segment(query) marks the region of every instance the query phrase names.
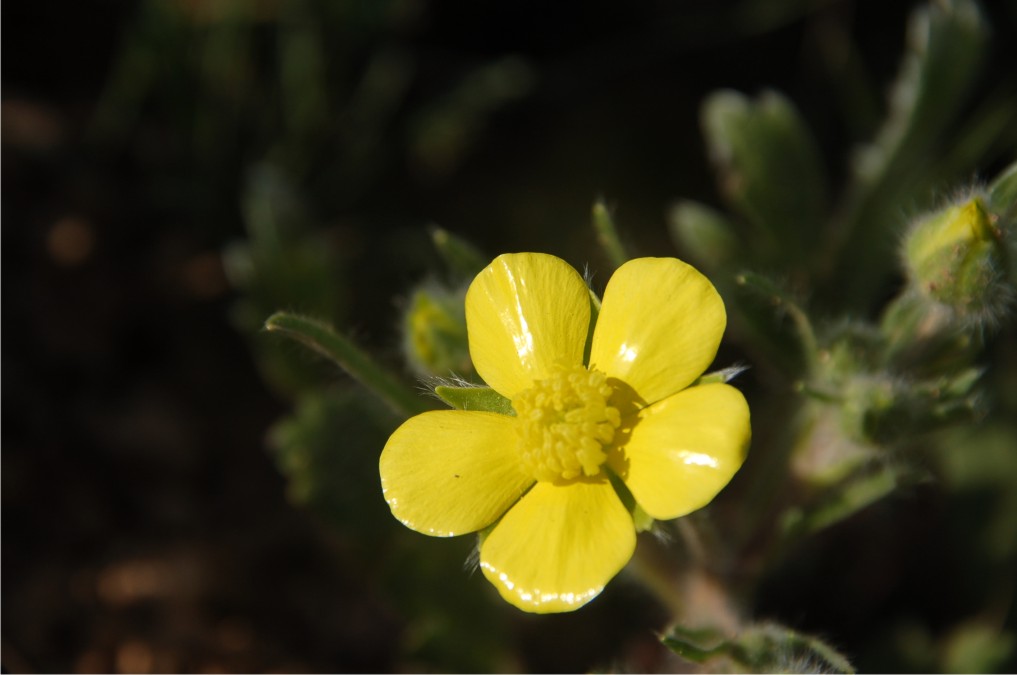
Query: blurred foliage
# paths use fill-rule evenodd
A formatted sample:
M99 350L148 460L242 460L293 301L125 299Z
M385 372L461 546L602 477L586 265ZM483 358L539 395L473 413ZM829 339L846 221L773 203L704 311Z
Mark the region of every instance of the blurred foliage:
M987 345L1012 312L1016 279L1009 268L1017 225L1014 218L1013 165L988 186L976 185L945 202L930 202L936 188L1017 149L1004 123L1014 110L1017 93L1007 84L979 108L967 102L991 33L979 7L969 0L956 0L918 8L910 20L906 54L892 88L883 125L853 153L843 186L833 186L819 143L791 99L771 89L754 98L728 89L714 93L702 103L702 129L725 209L686 199L671 209L671 230L676 246L714 279L728 303L735 343L761 368L760 383L769 396L757 396L752 410L763 426L735 501L740 516L712 522L707 537L678 528L688 550L701 552L697 563L679 562L664 586L681 583L681 569L715 568L717 560L732 561L725 592L735 605L751 603L756 587L810 539L902 489L919 485L940 473L948 490L956 468L930 449L950 447L944 435L979 426L991 410L982 376ZM674 624L662 643L684 659L706 664L721 658L728 668L779 672L852 671L851 662L820 640L773 624L734 623L741 628L684 630L682 623L703 624L702 606L678 601ZM426 279L412 294L403 314L404 355L412 371L426 378L470 375L462 302L465 285L484 259L469 245L437 229L433 241L455 280ZM470 119L524 92L529 77L519 62L503 60L467 78L449 99L420 117L426 144L410 144L417 156L432 144L430 170L443 172L477 132ZM938 655L911 665L933 669L997 669L1013 655L1012 632L1001 631L996 621L958 623ZM437 397L460 409L500 409L508 403L486 388L465 387L464 379L437 380ZM615 219L602 201L594 204L590 232L614 266L629 258ZM281 466L304 495L315 493L316 473L295 454L283 453ZM390 398L388 379L369 377L333 358L382 399ZM457 641L465 635L448 625L435 639ZM340 432L311 427L306 434L336 439ZM908 642L900 647L900 665L918 651ZM900 267L891 254L894 241L904 237ZM1012 522L1007 522L992 540L1015 533ZM405 585L400 592L411 599L420 589ZM906 228L902 208L916 215ZM1013 579L1004 582L1012 599ZM971 445L988 449L993 440Z
M649 33L613 44L606 37L577 57L485 47L458 54L424 29L449 17L424 0L215 2L139 1L89 127L87 141L98 155L126 152L145 178L143 198L215 242L226 239L222 265L234 290L229 319L248 339L260 376L293 411L273 424L267 442L292 501L321 521L356 562L358 580L397 621L392 663L401 670L498 671L533 667L645 669L669 667L669 651L604 656L596 647L627 645L655 625L674 654L705 668L781 671L876 670L1007 671L1016 659L1013 600L1017 554L1017 350L1012 319L1017 271L1017 81L991 60L993 41L1014 35L1014 26L995 27L973 0L946 0L914 5L900 64L883 104L881 73L870 73L843 15L875 4L816 0L741 0L667 11ZM376 459L390 431L415 407L505 405L472 382L461 303L466 286L498 244L598 257L592 287L629 256L670 254L628 209L641 195L624 196L617 214L602 200L561 225L530 217L550 207L525 192L542 181L564 195L595 150L622 156L603 189L617 195L612 179L632 172L631 184L677 180L667 229L678 252L714 280L727 305L731 329L720 358L751 366L735 383L750 397L756 438L745 469L705 516L643 534L639 550L665 550L660 586L678 595L666 631L643 591L621 580L582 618L530 620L509 609L470 567L472 538L438 541L411 533L392 518L379 491ZM572 110L566 125L590 128L529 166L494 169L477 180L508 183L533 178L491 202L468 238L428 224L407 202L453 184L446 181L497 142L497 130L561 113L555 106L596 71L590 90L671 57L693 71L687 45L719 44L736 58L739 40L778 31L805 19L830 32L843 60L815 65L839 101L840 120L816 119L825 108L776 90L736 91L744 80L714 83L699 109L703 150L715 170L716 192L695 189L700 171L686 146L667 150L675 166L633 167L624 130L650 120L661 135L675 120L647 108L638 119L609 117L611 135ZM873 569L858 544L879 534L868 514L890 513L931 490L942 503L947 530L930 554L958 587L923 589L947 597L949 618L923 616L924 605L872 588L860 592L828 565L796 574L825 545L829 556L901 580L923 572L893 567L895 558L925 565L895 548ZM454 28L460 39L491 40L499 21L514 18L538 31L536 7L482 17L484 30ZM692 592L691 579L705 570L721 581L711 592ZM383 278L399 290L394 304L371 283ZM466 189L440 198L458 207L472 197ZM323 359L280 337L279 332L310 343ZM993 15L1017 22L1013 2ZM854 147L830 147L842 129ZM370 335L380 325L397 336L389 340ZM573 639L587 649L562 655ZM652 576L653 561L631 577ZM849 623L859 605L869 613Z

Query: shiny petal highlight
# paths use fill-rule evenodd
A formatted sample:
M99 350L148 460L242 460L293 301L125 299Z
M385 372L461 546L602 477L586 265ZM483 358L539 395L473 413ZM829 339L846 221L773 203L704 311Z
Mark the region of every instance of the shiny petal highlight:
M631 435L609 458L609 465L623 480L641 507L655 519L666 520L685 515L708 504L731 479L745 459L751 437L749 411L746 400L737 389L725 384L710 384L686 389L642 410L630 421Z
M494 413L450 410L427 412L410 418L391 435L381 455L379 464L383 493L395 517L411 529L434 536L450 536L477 531L493 523L520 497L533 481L520 470L516 447L515 418Z
M688 264L673 258L641 258L629 261L620 267L608 282L592 342L590 366L625 383L644 404L652 403L683 389L703 373L714 359L726 325L726 315L722 299L709 280Z
M633 554L636 538L632 518L607 480L599 482L579 482L563 485L538 482L501 520L482 544L480 554L483 573L498 589L504 599L522 610L538 613L561 612L578 609L598 595L609 580L621 570Z
M476 370L488 385L510 399L537 380L547 378L556 362L567 367L581 364L589 325L590 302L588 289L579 274L566 262L554 256L536 253L502 254L479 274L469 288L466 298L466 318L470 353Z

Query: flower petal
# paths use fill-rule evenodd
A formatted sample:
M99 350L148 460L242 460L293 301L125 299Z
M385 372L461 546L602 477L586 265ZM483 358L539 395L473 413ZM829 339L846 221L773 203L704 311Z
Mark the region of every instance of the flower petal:
M751 436L748 405L742 395L736 388L723 384L710 384L689 388L641 410L632 424L629 438L609 458L609 465L623 480L641 507L655 519L666 520L687 514L708 504L730 480L744 461ZM623 428L629 420L622 420Z
M629 261L620 267L608 282L592 342L590 366L626 383L644 403L653 403L686 387L705 371L714 358L726 325L726 317L723 301L709 280L692 267L674 258L641 258Z
M469 288L466 298L466 319L470 353L476 370L488 385L510 399L538 379L547 377L556 363L566 366L581 365L589 326L590 302L588 289L579 274L566 262L554 256L536 253L520 253L500 255L478 275Z
M631 557L635 546L635 532L632 518L608 481L595 482L578 482L565 485L539 482L507 513L481 545L481 566L485 575L498 589L503 598L520 609L540 613L571 611L580 607L598 595L609 580L621 570Z
M473 532L488 526L501 516L534 481L522 472L516 455L514 417L486 412L448 410L427 412L410 418L392 434L381 454L379 465L383 494L395 517L411 529L434 536L449 536Z

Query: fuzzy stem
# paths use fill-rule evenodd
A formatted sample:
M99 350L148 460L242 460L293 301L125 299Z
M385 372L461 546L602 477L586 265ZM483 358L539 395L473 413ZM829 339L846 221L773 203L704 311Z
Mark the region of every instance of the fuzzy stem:
M311 319L279 311L267 319L264 326L267 331L281 333L297 340L334 362L368 389L402 417L409 417L429 409L426 401L347 338L340 335L324 323Z

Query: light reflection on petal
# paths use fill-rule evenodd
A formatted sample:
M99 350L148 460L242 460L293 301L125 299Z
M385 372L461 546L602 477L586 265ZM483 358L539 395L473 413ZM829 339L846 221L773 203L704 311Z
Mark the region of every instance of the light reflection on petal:
M704 372L715 356L726 325L726 316L722 299L709 280L692 267L674 258L639 258L627 262L618 268L607 284L591 345L590 366L625 383L644 401L653 403L685 388Z
M547 254L521 253L500 255L475 278L466 295L466 321L470 354L478 374L497 392L510 399L537 380L548 377L556 364L581 365L589 325L590 309L589 291L578 272L563 260Z
M485 539L480 549L481 569L505 600L525 611L542 613L574 610L596 597L607 583L629 560L635 547L635 531L631 516L608 480L559 485L540 481L509 510Z
M619 361L630 363L636 359L638 352L634 347L628 345L628 343L624 343L619 347L618 356Z
M513 336L513 341L521 363L529 370L533 370L533 359L534 343L533 336L520 303L516 302L517 312L516 318L518 323L519 329Z
M642 508L655 519L666 520L682 516L706 505L726 486L745 459L751 436L749 409L741 392L726 384L715 383L691 387L641 410L631 426L630 434L617 451L609 455L609 464L622 479Z
M704 453L687 450L680 450L675 453L681 462L687 465L699 466L713 468L718 468L720 464L717 458Z

